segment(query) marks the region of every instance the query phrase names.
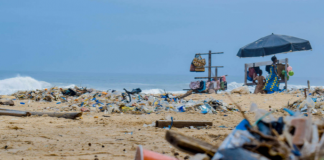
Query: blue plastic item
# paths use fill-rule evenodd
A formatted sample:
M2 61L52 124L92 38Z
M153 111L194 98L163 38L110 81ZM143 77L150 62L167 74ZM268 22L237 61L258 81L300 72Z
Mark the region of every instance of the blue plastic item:
M313 98L311 99L315 102L317 102L317 98Z
M185 112L184 107L182 106L178 108L178 111L181 112Z
M173 124L173 117L171 117L171 125L167 126L169 127L170 130Z
M287 112L289 114L291 115L289 116L294 116L295 114L295 112L286 108L282 109Z
M20 102L20 104L24 105L25 103L24 102Z
M61 102L57 102L56 104L61 104Z
M84 104L84 102L81 102L81 108Z

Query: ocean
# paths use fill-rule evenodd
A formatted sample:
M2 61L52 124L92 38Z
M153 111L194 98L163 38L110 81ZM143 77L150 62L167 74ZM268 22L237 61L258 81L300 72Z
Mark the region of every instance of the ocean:
M167 92L178 93L184 93L183 89L188 89L190 81L195 81L193 74L189 75L163 74L120 74L98 73L84 73L54 72L32 71L34 72L10 71L0 71L0 95L6 95L11 94L17 91L31 90L48 88L56 86L64 88L75 87L73 86L92 88L99 90L109 90L107 89L122 90L125 88L129 90L136 88L141 88L144 93L152 93L154 94ZM323 78L313 77L298 77L292 76L288 83L288 88L305 88L307 84L307 80L310 80L312 87L323 86ZM228 91L243 85L243 76L231 76L230 73L227 78L228 84ZM254 87L249 87L250 91L254 91ZM283 84L279 85L282 89Z

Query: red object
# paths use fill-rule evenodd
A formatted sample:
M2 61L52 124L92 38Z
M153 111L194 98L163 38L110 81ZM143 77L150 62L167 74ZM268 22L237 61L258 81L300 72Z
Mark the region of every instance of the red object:
M162 154L147 150L143 149L141 145L140 144L137 148L135 156L135 159L133 160L179 160L175 158L174 157L170 157Z
M250 76L253 80L254 79L256 75L255 70L253 67L250 67L249 70L249 78Z
M190 68L190 72L195 72L195 65L194 67L193 63L191 63Z

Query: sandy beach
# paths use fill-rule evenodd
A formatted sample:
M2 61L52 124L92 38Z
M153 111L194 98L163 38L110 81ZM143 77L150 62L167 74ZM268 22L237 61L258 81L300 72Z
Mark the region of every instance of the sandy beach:
M203 140L217 146L222 142L233 129L243 118L239 112L219 112L216 114L203 114L194 111L185 113L169 112L165 112L137 115L121 113L105 114L105 118L103 112L97 113L84 113L81 120L71 120L62 118L44 117L23 117L1 116L0 119L1 138L0 136L1 159L22 159L26 160L37 159L92 159L109 160L114 159L118 160L133 159L137 145L141 145L146 149L172 156L176 153L180 153L176 158L183 159L189 155L174 148L165 140L165 129L150 127L143 127L144 124L150 124L156 120L165 119L172 116L176 120L201 120L212 121L214 125L209 128L205 129L173 128L171 129L192 137ZM250 107L251 103L256 103L259 108L269 110L269 106L273 109L279 109L285 105L301 98L303 98L294 94L285 94L284 93L269 95L256 95L250 94L246 95L232 94L233 100L241 106L244 111L248 111ZM61 107L65 104L57 104L54 102L35 102L28 104L28 100L25 100L26 104L13 106L0 106L2 108L29 111L52 111L44 108L49 107ZM218 100L222 100L228 104L232 103L226 95L222 94L214 94L210 95L202 94L194 94L185 99L202 100L212 97ZM255 114L247 112L246 115L251 122L255 121ZM276 117L288 115L279 111L272 114ZM17 104L22 101L14 101ZM222 128L218 126L224 126L227 128Z

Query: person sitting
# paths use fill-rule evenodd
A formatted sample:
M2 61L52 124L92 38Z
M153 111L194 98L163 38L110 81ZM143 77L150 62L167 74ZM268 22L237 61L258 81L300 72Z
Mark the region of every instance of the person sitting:
M257 86L255 88L254 94L258 94L259 93L264 94L264 93L263 89L266 81L265 80L264 76L262 76L262 70L259 70L258 77L257 75L254 79L254 82L257 81L256 85L257 83Z

